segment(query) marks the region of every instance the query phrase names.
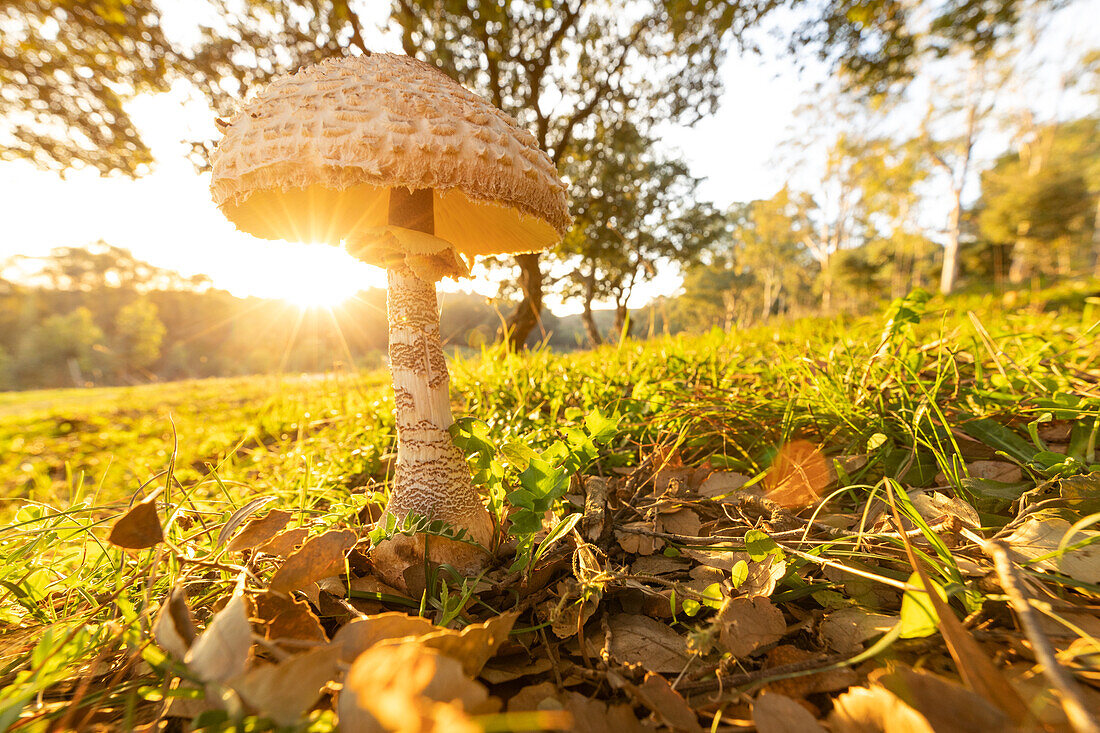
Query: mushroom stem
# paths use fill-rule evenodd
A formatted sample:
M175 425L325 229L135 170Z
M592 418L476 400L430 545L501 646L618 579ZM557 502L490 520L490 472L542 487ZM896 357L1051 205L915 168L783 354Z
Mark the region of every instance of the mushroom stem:
M442 521L456 530L465 529L468 537L486 548L491 544L493 524L471 480L469 468L447 430L453 422L449 397L449 374L442 349L435 284L421 279L402 264L388 269L388 304L390 364L395 394L398 456L386 515L393 515L400 522L410 514ZM425 538L397 536L380 544L374 553L376 570L393 585L410 587L405 570L421 571L425 554ZM483 568L489 556L474 545L434 537L429 541L428 560L448 564L463 572L474 573Z

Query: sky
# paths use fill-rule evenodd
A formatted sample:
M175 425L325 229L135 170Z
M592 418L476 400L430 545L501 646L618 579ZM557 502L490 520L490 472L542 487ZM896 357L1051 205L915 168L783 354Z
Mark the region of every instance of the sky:
M64 178L22 162L0 163L0 261L12 255L41 255L58 246L84 246L100 239L131 250L139 259L188 275L206 273L216 286L240 296L283 297L305 304L334 304L361 289L386 285L383 271L360 263L335 247L258 240L235 231L210 201L208 174L197 174L186 156L188 149L180 140L213 137L213 113L199 96L180 83L167 94L139 96L128 108L158 162L153 172L136 181L121 177L104 178L89 170L71 172ZM789 177L811 182L819 174L822 146L795 171L781 158L784 143L799 135L795 111L808 97L815 81L828 77L821 65L809 59L800 72L778 42L761 33L762 55L732 52L721 70L726 91L719 111L690 129L669 126L662 141L671 153L682 155L695 175L705 178L699 195L721 206L773 195ZM1100 19L1100 0L1077 0L1055 18L1035 53L1056 56ZM164 23L168 34L186 40L197 20L187 13L191 3L166 3ZM672 294L679 288L679 276L668 271L638 289L629 304L636 308L655 296ZM373 48L395 50L395 40L379 31L387 4L367 4L378 16L366 22L367 41ZM457 283L443 281L441 290L472 290L491 296L496 285L483 277ZM579 305L548 299L548 305L558 316L578 311ZM1051 86L1037 79L1039 90ZM938 217L934 205L928 215Z

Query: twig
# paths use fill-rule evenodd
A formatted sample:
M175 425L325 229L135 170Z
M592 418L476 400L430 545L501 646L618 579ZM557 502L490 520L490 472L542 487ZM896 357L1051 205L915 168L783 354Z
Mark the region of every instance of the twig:
M1031 645L1042 672L1054 688L1060 693L1061 703L1070 724L1077 733L1100 733L1100 725L1089 712L1076 681L1058 661L1053 648L1041 629L1033 608L1014 567L1005 545L997 541L990 541L983 544L983 550L992 559L1003 589L1009 600Z

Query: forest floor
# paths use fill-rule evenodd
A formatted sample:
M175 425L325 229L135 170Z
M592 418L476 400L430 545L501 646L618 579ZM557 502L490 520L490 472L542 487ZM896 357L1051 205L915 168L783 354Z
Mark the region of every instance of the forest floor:
M452 364L457 439L501 527L492 568L475 580L432 569L419 597L387 587L373 574L368 548L394 460L393 400L386 373L219 380L117 389L0 394L0 730L592 731L854 731L1095 730L1100 695L1100 285L1079 283L1036 294L903 299L875 317L802 320L740 331L633 341L566 356L542 350L516 355L493 350Z

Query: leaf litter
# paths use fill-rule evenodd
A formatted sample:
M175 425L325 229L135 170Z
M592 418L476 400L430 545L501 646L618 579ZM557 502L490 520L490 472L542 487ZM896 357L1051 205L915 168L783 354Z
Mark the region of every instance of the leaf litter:
M250 729L388 731L574 730L583 731L852 731L1089 730L1100 703L1098 534L1100 466L1094 466L1096 430L1074 431L1074 420L1100 421L1095 367L1072 398L1049 397L1058 419L974 416L975 401L925 400L922 383L895 379L894 413L907 415L912 442L903 446L879 424L841 444L808 422L770 445L710 439L709 420L724 430L721 395L710 408L691 392L692 432L656 441L646 427L627 431L567 486L528 543L504 542L497 565L479 579L461 579L431 568L426 595L414 599L387 587L374 576L358 512L282 501L251 501L213 526L199 513L178 512L165 493L139 501L115 519L107 539L125 552L132 573L144 566L171 579L167 586L133 574L153 603L112 653L87 667L90 695L55 675L36 715L45 716L75 698L92 711L110 685L131 684L141 700L133 728L227 730L247 719ZM49 649L87 641L87 630L49 640L15 684L49 673ZM924 380L939 379L931 352L900 343L893 347ZM853 364L854 384L874 386L888 359ZM987 552L989 541L1001 543L1019 582L1007 583ZM197 523L186 538L163 515ZM1063 704L1073 694L1083 701L1084 717ZM1051 682L1044 665L1049 658L1065 673ZM1018 614L1021 602L1035 613L1025 629ZM95 598L101 608L118 601L118 593ZM578 518L539 547L573 513ZM199 543L217 535L213 553ZM876 398L866 389L852 404ZM23 635L9 642L31 648Z

